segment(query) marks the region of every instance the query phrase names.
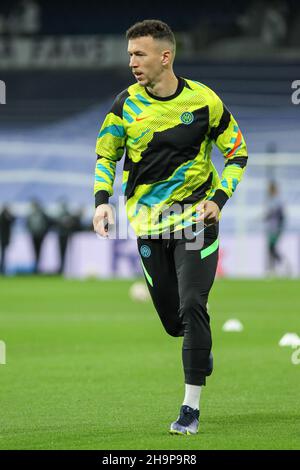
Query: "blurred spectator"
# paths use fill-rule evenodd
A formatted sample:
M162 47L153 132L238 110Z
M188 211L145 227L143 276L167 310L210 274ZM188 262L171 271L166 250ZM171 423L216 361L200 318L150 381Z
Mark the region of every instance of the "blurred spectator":
M2 31L7 33L14 34L35 34L39 32L41 28L40 9L40 5L34 0L22 0L12 7L6 19L2 26Z
M285 262L285 268L289 269L286 261L278 250L277 246L285 225L285 216L283 204L279 195L278 187L275 181L270 181L268 188L267 209L265 218L268 244L268 257L267 274L272 275L276 275L276 265Z
M263 43L269 46L275 46L280 45L284 43L286 39L288 30L287 17L287 6L285 2L279 0L271 3L266 9L261 33L261 38Z
M285 1L281 0L270 1L254 0L240 17L238 21L240 27L246 36L259 39L261 44L267 46L275 46L283 44L287 38L288 28L288 19L289 7Z
M59 274L63 273L64 269L67 248L69 239L73 232L78 229L78 221L70 212L68 208L66 203L63 201L59 203L57 215L55 219L55 229L58 235L59 248L60 258L60 264L58 270Z
M0 270L1 274L5 274L5 260L6 250L10 242L11 234L11 229L14 222L15 218L12 214L7 206L4 206L0 214L0 229L1 251L1 257Z
M31 203L31 209L26 221L26 226L30 233L32 240L34 250L35 258L35 263L34 272L37 273L39 272L39 263L40 255L42 244L46 235L49 230L51 224L51 220L46 214L38 201L34 200Z

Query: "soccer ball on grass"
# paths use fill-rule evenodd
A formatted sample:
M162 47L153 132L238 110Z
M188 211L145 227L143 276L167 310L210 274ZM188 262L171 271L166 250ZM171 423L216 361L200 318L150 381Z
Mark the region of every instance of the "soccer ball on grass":
M135 301L144 302L148 301L150 298L149 292L144 282L140 281L136 281L130 286L129 293L130 298Z

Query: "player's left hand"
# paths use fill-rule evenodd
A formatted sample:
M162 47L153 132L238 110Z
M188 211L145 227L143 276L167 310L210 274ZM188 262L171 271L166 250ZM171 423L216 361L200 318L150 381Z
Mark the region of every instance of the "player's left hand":
M214 224L218 222L220 214L220 210L218 206L215 202L208 200L209 201L204 201L199 204L196 208L196 210L198 214L196 218L194 219L196 222L200 221L204 221L204 225Z

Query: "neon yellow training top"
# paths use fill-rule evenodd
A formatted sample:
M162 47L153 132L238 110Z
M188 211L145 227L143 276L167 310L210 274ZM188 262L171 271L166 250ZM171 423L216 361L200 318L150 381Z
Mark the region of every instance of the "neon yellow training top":
M113 192L116 165L126 151L123 173L123 190L126 197L126 208L129 221L137 236L159 234L167 230L174 231L192 224L192 217L199 202L206 199L214 200L221 209L227 200L233 193L242 177L247 161L247 149L244 139L236 121L217 95L209 88L201 83L179 77L177 91L170 97L158 97L151 94L148 90L137 83L130 86L118 95L104 121L98 136L96 146L97 158L94 189L96 204L106 203ZM212 145L214 142L225 157L225 165L221 180L211 160ZM171 212L174 205L183 210Z

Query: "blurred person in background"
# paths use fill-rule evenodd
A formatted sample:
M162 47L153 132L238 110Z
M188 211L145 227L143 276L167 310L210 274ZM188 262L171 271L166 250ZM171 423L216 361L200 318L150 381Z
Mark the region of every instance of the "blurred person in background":
M5 32L14 35L23 34L30 35L35 34L39 32L41 27L41 8L39 2L32 0L20 0L11 6L11 8L5 19L4 28L2 28Z
M4 206L0 214L0 233L1 251L1 255L0 270L1 274L5 274L5 266L6 250L10 243L12 226L15 220L15 218L12 214L7 206Z
M288 262L278 250L278 244L285 226L286 219L283 202L280 197L277 183L274 181L270 181L268 186L267 199L267 207L265 216L268 250L267 275L272 276L276 275L277 271L277 265L284 265L285 274L290 274L290 271Z
M26 219L26 226L30 234L33 246L35 259L34 264L34 273L39 273L39 263L41 250L43 242L50 228L51 224L51 220L48 216L43 209L41 205L37 200L33 200L31 203L30 211Z
M118 95L100 130L96 146L97 160L95 172L95 203L94 230L107 238L110 224L114 224L113 212L108 202L112 193L117 161L121 159L126 148L123 179L129 221L137 236L138 247L148 288L157 311L167 333L175 337L183 336L182 357L185 380L185 394L178 418L170 425L170 434L189 435L198 433L201 388L212 371L212 342L209 315L207 311L207 301L216 273L218 257L218 223L221 209L233 193L242 177L247 161L247 151L244 139L237 123L220 99L210 88L196 81L176 76L173 69L176 47L174 35L168 25L158 20L146 20L133 26L127 31L129 64L136 82ZM214 142L225 157L225 165L221 180L210 158ZM195 240L205 229L197 230L197 222L206 226L203 243L190 250L183 230L188 226Z
M66 254L69 239L74 229L74 219L72 215L69 210L65 201L60 201L58 208L57 216L55 217L54 226L56 232L58 236L59 249L60 259L60 264L58 270L58 274L62 274L64 270Z
M54 220L54 228L57 233L58 237L60 259L60 263L57 274L62 274L64 271L67 251L69 242L73 234L80 231L85 230L92 230L91 226L85 228L85 227L81 220L82 216L82 210L80 209L73 213L70 211L65 201L61 201L58 206L57 213Z
M259 40L259 44L263 47L265 46L270 47L284 44L287 37L289 25L288 23L289 17L289 5L283 0L263 1L265 0L255 0L248 3L246 9L238 19L238 24L245 35L254 40Z

